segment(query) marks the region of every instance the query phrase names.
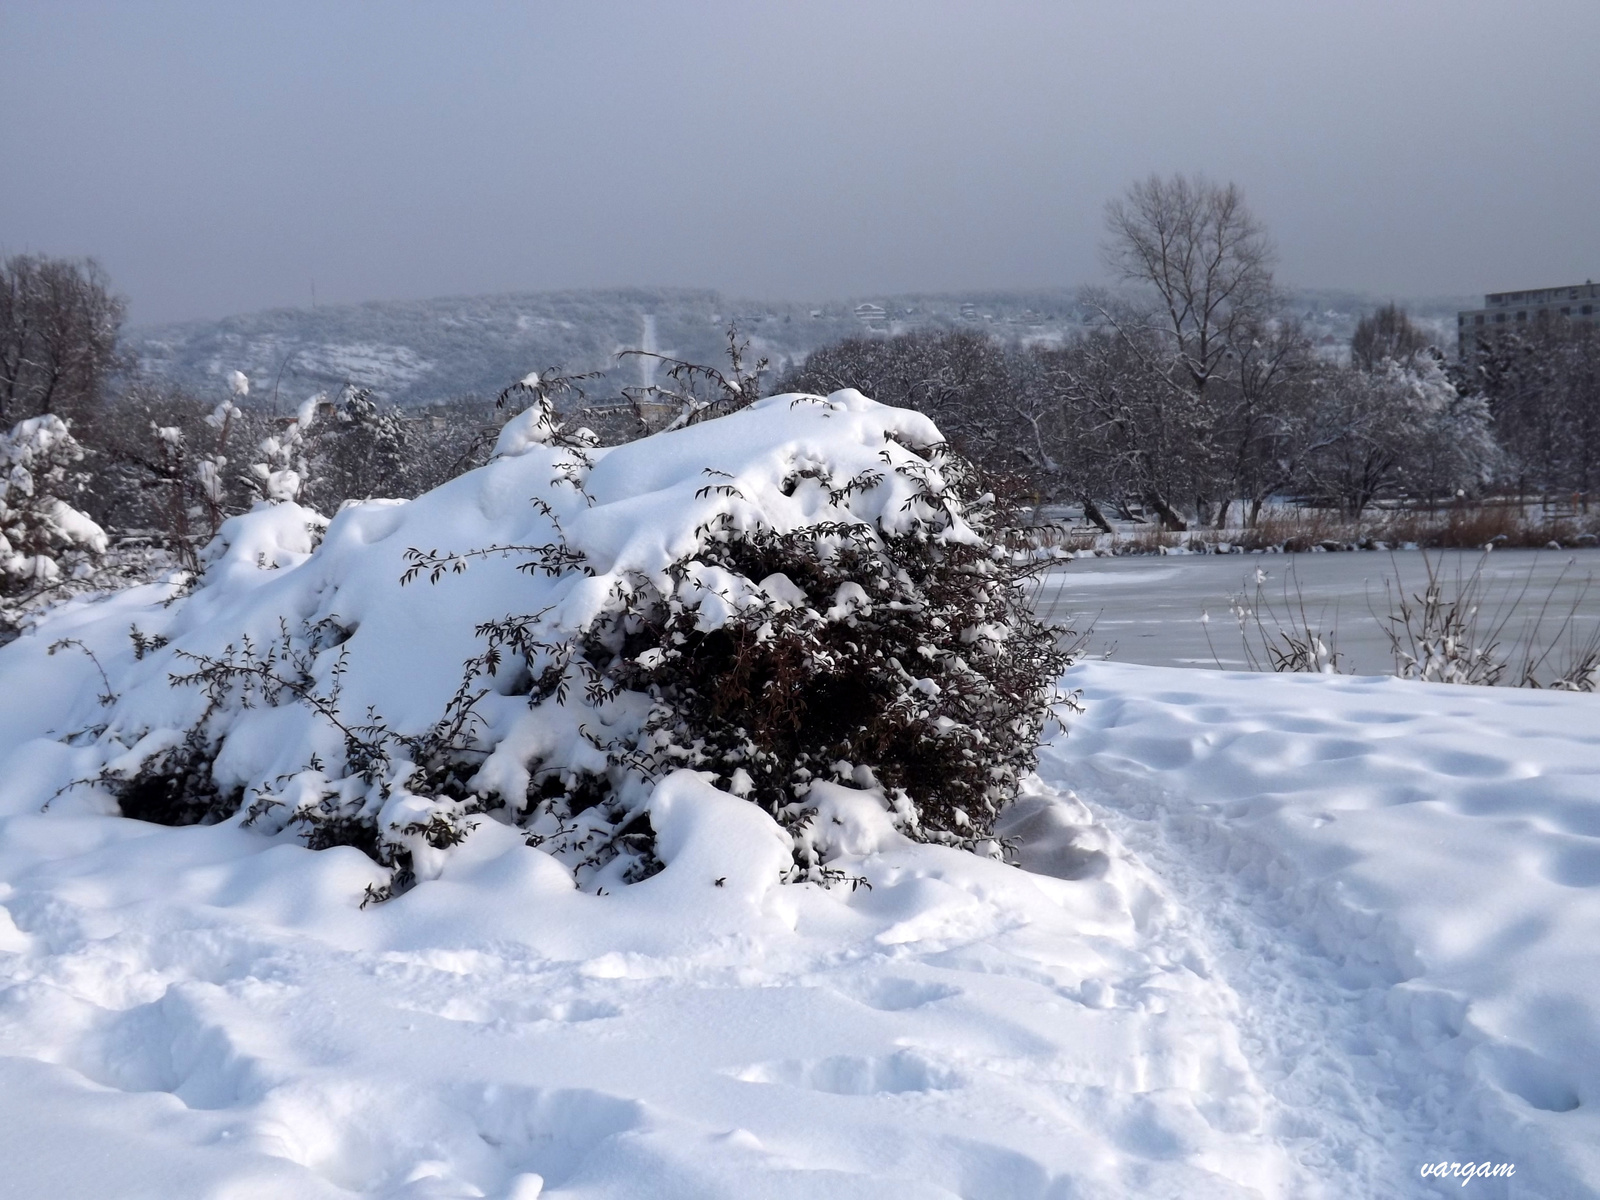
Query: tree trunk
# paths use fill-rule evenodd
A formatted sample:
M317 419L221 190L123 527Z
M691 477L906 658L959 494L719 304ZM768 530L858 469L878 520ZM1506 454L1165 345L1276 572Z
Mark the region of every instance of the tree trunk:
M1162 527L1168 530L1180 532L1187 530L1188 525L1159 492L1151 492L1148 498L1148 503L1156 512L1161 520Z
M1113 528L1093 498L1085 494L1080 498L1085 518L1101 529L1105 533L1109 534L1114 532Z

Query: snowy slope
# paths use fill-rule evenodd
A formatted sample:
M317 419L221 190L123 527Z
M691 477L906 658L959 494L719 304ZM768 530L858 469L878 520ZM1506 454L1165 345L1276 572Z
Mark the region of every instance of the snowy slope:
M123 818L100 786L64 787L194 721L201 697L167 682L178 652L220 654L226 641L336 614L347 628L340 685L353 711L374 703L399 727L425 728L476 646L471 625L528 604L579 625L628 578L661 575L702 521L904 520L903 478L833 497L825 487L776 487L799 467L826 464L845 477L937 435L924 419L846 394L768 401L739 415L583 460L532 417L511 423L495 463L407 505L362 505L338 515L313 553L318 519L289 504L233 523L200 588L174 604L161 585L70 603L0 653L0 1191L20 1196L963 1197L984 1200L1138 1197L1413 1197L1461 1189L1421 1175L1435 1161L1515 1164L1515 1175L1470 1181L1475 1196L1594 1196L1600 1033L1600 708L1593 697L1325 677L1269 677L1091 664L1068 672L1087 703L1001 824L1024 869L902 836L879 793L818 782L810 796L838 870L862 886L779 883L794 859L791 830L688 770L668 775L647 799L663 870L641 882L586 876L497 817L418 867L419 885L383 905L361 905L389 873L348 845L316 852L270 822L165 828ZM300 705L228 709L219 776L283 792L330 732ZM408 545L453 549L547 538L557 526L588 554L596 575L528 576L500 557L402 590ZM509 776L549 730L514 690L485 698L485 725ZM732 575L695 603L768 603ZM328 676L334 658L305 642L309 675ZM135 654L130 626L172 642Z

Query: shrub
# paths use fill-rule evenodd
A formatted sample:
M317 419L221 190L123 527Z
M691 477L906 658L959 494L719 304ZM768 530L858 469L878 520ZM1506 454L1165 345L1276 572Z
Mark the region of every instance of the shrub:
M1029 611L1021 584L1029 569L1000 544L1007 511L971 463L936 442L884 457L908 492L891 520L825 520L787 531L724 513L694 529L695 548L668 564L659 581L638 573L615 583L612 605L576 632L561 633L539 617L487 623L488 648L468 676L510 671L525 682L530 705L587 706L607 728L628 699L648 701L647 715L630 734L594 744L604 757L589 770L539 763L531 770L526 819L551 818L555 850L582 850L579 867L601 867L626 850L636 856L632 878L652 863L639 808L629 803L627 783L682 767L711 772L719 786L759 804L795 835L795 878L828 879L805 798L812 782L825 777L883 790L903 831L915 838L1000 853L991 823L1030 769L1068 657ZM834 507L884 484L884 473L862 473L845 482L813 465L784 475L778 488L785 497L810 488ZM583 551L565 540L527 549L526 569L551 576L595 572ZM426 571L434 583L466 560L413 552L413 578ZM737 484L712 482L700 491L744 499Z
M165 701L147 694L142 706L122 683L100 734L109 767L96 780L146 818L182 823L240 818L268 832L297 829L309 846L356 845L393 870L380 899L436 872L446 853L486 817L515 825L590 886L636 880L658 869L648 805L653 782L684 767L761 806L794 836L792 879L834 879L808 790L821 779L874 790L908 836L1003 855L992 824L1031 766L1068 657L1025 604L1026 557L1005 548L1010 509L978 469L951 450L926 418L873 404L856 393L771 398L721 418L603 452L556 419L548 379L531 376L507 394L531 394L533 406L506 424L490 466L406 505L360 505L339 516L318 545L297 505L263 507L224 525L194 598L210 624L154 649L171 684L197 694L188 724L152 731L142 713ZM475 651L454 679L418 665L400 690L427 722L385 716L373 665L407 653L392 631L416 628L415 607L475 633ZM443 551L405 546L406 529L459 531L538 530L534 537ZM331 615L335 602L363 614L358 622ZM256 583L262 570L284 571L269 590ZM531 514L508 493L531 487Z
M672 564L671 577L682 582L713 572L755 590L753 603L732 607L713 625L700 606L641 588L620 618L586 636L591 661L613 652L604 674L619 687L649 694L656 703L645 731L655 763L712 770L721 786L748 797L782 820L803 818L810 781L827 776L886 789L909 834L969 847L989 838L993 819L1031 767L1055 681L1067 663L1051 633L1031 618L1019 585L1025 572L994 540L1000 513L973 466L941 446L924 448L928 469L916 472L915 504L927 510L905 530L833 521L783 533L767 527L739 529L726 519L706 531L700 548ZM838 482L819 473L785 478L788 494L808 483L836 494ZM948 539L958 519L980 537ZM857 478L843 487L875 487L877 481Z
M85 455L64 421L55 415L45 415L24 420L0 437L0 642L7 640L30 610L58 596L66 582L92 576L97 558L108 547L105 533L94 521L67 502L80 490L84 475L76 468Z

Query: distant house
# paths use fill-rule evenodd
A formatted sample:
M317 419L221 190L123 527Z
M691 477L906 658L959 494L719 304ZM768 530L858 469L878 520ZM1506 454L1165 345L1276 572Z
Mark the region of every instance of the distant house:
M960 305L959 313L962 318L968 320L973 320L977 318L977 308L975 304L968 302Z
M1600 285L1587 281L1583 284L1524 291L1486 294L1483 308L1459 312L1458 317L1458 344L1463 357L1481 340L1507 328L1514 328L1542 318L1555 317L1584 322L1600 321Z
M854 310L855 317L864 324L870 325L887 323L888 316L887 311L881 306L869 302L857 305Z

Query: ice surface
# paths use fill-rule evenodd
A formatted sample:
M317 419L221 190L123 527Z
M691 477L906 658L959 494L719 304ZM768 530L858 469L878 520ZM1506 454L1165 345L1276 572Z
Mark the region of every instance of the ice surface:
M1237 555L1138 556L1077 559L1050 570L1041 580L1035 607L1042 619L1082 630L1094 626L1087 651L1096 656L1109 652L1114 661L1151 665L1243 669L1246 665L1239 627L1230 607L1235 596L1256 594L1256 572L1262 572L1261 597L1288 624L1300 620L1302 603L1309 623L1334 640L1344 669L1364 673L1389 673L1394 661L1378 617L1390 612L1384 582L1398 578L1410 596L1424 589L1427 571L1423 553L1414 551ZM1480 625L1484 630L1506 617L1497 642L1508 659L1518 663L1530 642L1547 648L1572 613L1571 642L1581 645L1600 626L1600 550L1495 550L1485 561L1479 551L1429 551L1449 594L1482 563L1481 593L1487 602Z

